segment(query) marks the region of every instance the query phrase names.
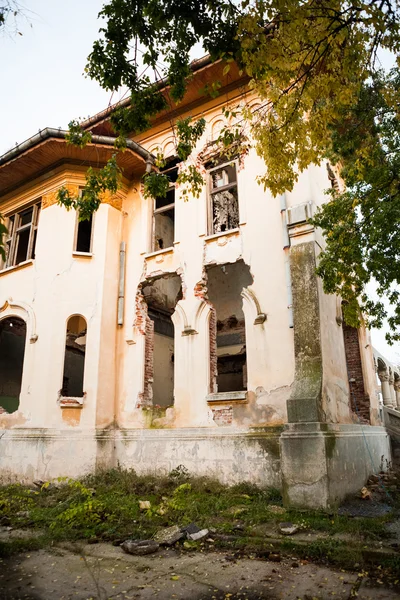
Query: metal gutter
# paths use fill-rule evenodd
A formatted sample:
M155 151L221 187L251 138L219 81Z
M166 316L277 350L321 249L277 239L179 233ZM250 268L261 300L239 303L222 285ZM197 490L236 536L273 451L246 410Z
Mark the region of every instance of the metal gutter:
M45 128L30 138L18 145L1 156L0 157L0 166L16 158L21 154L48 139L54 138L59 139L65 139L68 132L64 130L52 128ZM155 157L139 144L132 140L126 139L127 147L141 157L147 163L151 165L154 164ZM113 146L116 138L116 137L96 135L93 134L90 144L99 144Z

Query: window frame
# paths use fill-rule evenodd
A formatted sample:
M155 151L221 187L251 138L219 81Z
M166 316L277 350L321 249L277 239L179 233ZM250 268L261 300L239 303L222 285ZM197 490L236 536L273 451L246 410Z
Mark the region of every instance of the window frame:
M238 226L240 222L240 207L239 196L238 173L239 160L236 158L234 159L224 161L213 167L206 167L207 175L207 227L208 235L222 235L237 229L237 227L223 231L214 231L213 214L214 216L213 203L213 196L217 193L236 188L237 194ZM230 165L234 165L236 178L235 182L229 183L223 186L214 188L212 186L212 173Z
M93 252L93 242L94 230L95 212L93 212L91 217L92 219L91 225L90 240L90 247L88 252L77 250L78 234L80 220L79 222L79 212L80 211L76 210L76 214L74 234L73 242L72 255L92 256ZM78 191L79 198L82 198L84 190L83 188L79 188L79 193Z
M151 236L150 253L159 252L171 250L175 241L176 235L176 214L175 210L176 206L176 182L170 182L167 192L174 191L174 202L167 205L161 207L157 209L156 206L157 198L154 198L153 202L152 219ZM174 210L174 239L171 245L165 248L156 248L155 229L155 219L156 215L161 214L172 209ZM171 159L175 163L171 166L161 170L160 172L168 176L168 174L176 170L178 173L179 167L179 163L182 161L176 162L176 157Z
M9 248L6 253L6 259L3 263L1 270L9 268L15 267L30 260L34 260L34 254L36 247L35 235L37 236L38 225L41 208L41 199L33 202L25 206L11 214L7 215L7 228L9 232L5 240L5 246ZM30 230L27 248L26 257L23 261L16 263L16 259L20 234L28 229ZM32 216L30 222L24 225L20 224L23 213L31 209L32 207ZM12 220L12 229L9 227Z
M91 227L90 238L90 244L89 251L82 251L77 249L78 238L79 222L80 224L79 217L79 211L76 211L75 229L74 233L73 250L73 254L83 255L90 256L93 254L93 247L94 227L95 215L96 214L92 213Z

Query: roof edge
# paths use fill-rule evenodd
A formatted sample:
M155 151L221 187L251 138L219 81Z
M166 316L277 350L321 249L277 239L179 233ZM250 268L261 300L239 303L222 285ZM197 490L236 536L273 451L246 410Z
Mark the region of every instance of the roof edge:
M68 133L68 131L54 128L45 128L36 134L7 152L0 157L0 166L6 164L25 152L31 149L45 140L53 138L65 140ZM127 139L126 141L127 147L138 155L147 163L154 164L155 157L142 146L133 140ZM100 144L113 146L116 138L115 137L98 135L92 134L91 141L89 144Z

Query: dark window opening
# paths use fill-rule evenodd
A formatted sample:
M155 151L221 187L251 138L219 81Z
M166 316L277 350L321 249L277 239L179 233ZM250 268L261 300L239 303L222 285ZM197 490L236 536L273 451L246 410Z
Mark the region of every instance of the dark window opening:
M64 363L63 380L61 391L61 395L65 397L83 397L84 393L83 385L84 381L84 374L86 347L87 322L82 316L76 315L69 318L67 325Z
M154 203L152 247L152 251L156 251L166 249L172 247L175 239L175 185L178 175L178 166L180 159L175 158L167 162L167 167L161 171L169 178L170 186L164 198L155 198Z
M217 370L215 385L211 382L211 392L247 391L247 362L245 320L242 305L241 291L251 285L253 281L249 268L242 260L232 264L207 268L207 279L208 297L216 312L216 341L215 345Z
M21 388L23 371L26 336L26 325L23 320L15 317L9 317L0 321L0 406L6 413L12 413L18 410Z
M93 220L92 215L88 220L78 221L77 231L76 250L77 252L90 253L91 251Z
M181 279L178 275L174 274L156 280L149 285L143 287L143 296L147 305L147 314L153 325L150 329L151 333L146 334L152 338L147 340L145 380L145 387L148 400L152 399L153 406L166 407L173 405L174 401L174 340L175 334L174 327L171 317L177 303L182 297Z

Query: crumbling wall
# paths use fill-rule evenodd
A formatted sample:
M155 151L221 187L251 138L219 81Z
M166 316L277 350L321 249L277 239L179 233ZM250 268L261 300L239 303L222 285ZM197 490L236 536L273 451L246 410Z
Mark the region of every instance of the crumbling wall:
M360 350L358 329L350 326L343 322L343 332L350 391L350 404L352 412L358 417L369 423L370 419L370 400L365 391L364 380Z
M208 299L212 303L216 317L216 337L211 341L217 360L217 392L224 392L247 390L247 379L245 322L241 294L242 290L252 284L253 280L248 266L242 261L230 264L207 267L207 291Z

